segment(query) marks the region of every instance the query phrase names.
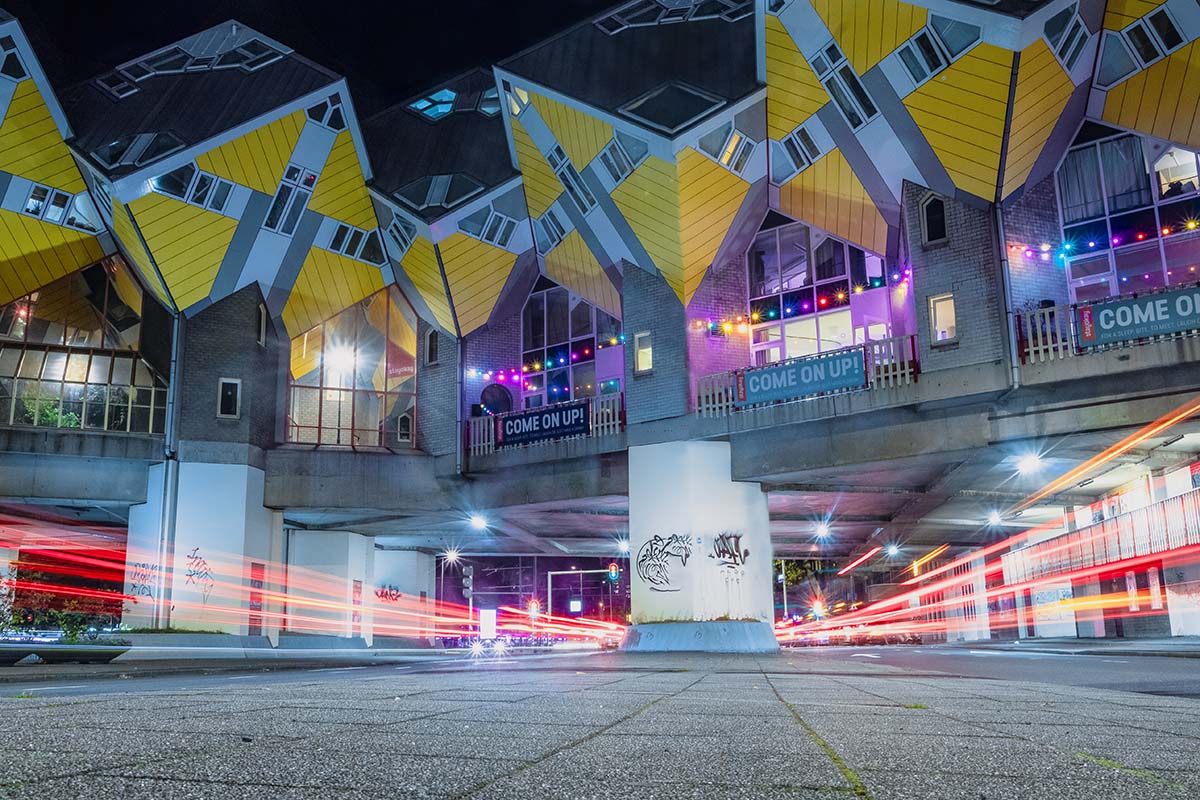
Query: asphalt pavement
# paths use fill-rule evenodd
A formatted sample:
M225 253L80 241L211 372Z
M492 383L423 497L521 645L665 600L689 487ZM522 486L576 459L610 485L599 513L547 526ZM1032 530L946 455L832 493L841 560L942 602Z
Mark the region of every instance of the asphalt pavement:
M977 655L935 647L909 648L818 648L765 656L574 654L428 663L82 681L65 685L7 685L0 701L0 798L479 798L1006 798L1194 798L1200 794L1200 701L1186 696L1129 692L1087 685L1102 681L1131 686L1185 685L1198 660L1137 658L1142 671L1170 670L1164 681L1145 681L1095 656Z

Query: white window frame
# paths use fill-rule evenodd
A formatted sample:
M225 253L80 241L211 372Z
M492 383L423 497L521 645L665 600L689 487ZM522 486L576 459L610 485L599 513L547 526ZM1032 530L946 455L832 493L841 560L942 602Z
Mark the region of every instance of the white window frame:
M399 249L395 256L398 262L411 247L416 237L416 228L396 214L393 218L387 229L388 236Z
M263 223L263 228L289 238L293 236L300 222L315 189L317 173L294 164L289 164L286 168L282 179ZM282 206L277 219L273 225L270 221L271 211L282 201ZM283 195L286 188L287 196ZM289 227L288 220L292 221Z
M514 86L507 81L503 81L504 92L508 101L510 116L518 119L530 105L530 96L528 91L520 87Z
M242 397L242 379L221 377L218 379L216 417L223 419L240 419L241 415ZM221 408L222 390L226 384L231 384L236 385L237 389L236 397L237 401L235 413L231 415L222 413Z
M1097 88L1107 90L1122 82L1138 71L1141 63L1128 41L1120 32L1107 30L1103 32L1095 69L1096 73L1095 84ZM1103 63L1104 57L1110 48L1119 48L1124 51L1131 65L1130 69L1110 82L1102 82L1099 77L1099 72Z
M1121 35L1128 47L1136 63L1144 69L1156 63L1189 43L1183 30L1164 4L1121 30ZM1166 16L1171 25L1180 36L1181 43L1169 49L1150 20L1160 13ZM1137 28L1141 28L1158 51L1158 55L1150 61L1143 60L1142 55L1134 45L1130 32Z
M259 346L266 346L267 339L269 314L266 305L260 302L258 305L258 328L256 337L256 341Z
M948 49L931 25L921 29L909 40L897 50L897 56L911 79L915 87L919 87L947 68L953 60ZM931 66L925 53L917 41L923 37L928 40L935 56L939 58L940 63L935 68ZM924 70L924 76L919 76L914 73L912 65L903 57L907 54L916 61L917 65Z
M545 242L545 249L540 252L544 254L560 244L567 234L565 229L552 208L550 206L540 219L535 220L535 224Z
M949 241L949 228L946 220L945 213L947 209L945 199L935 194L930 194L921 201L919 208L923 244L934 245L943 243ZM926 209L934 202L938 202L942 203L943 211L943 224L945 235L940 238L934 239L930 237L927 222Z
M211 173L205 172L199 169L193 161L158 177L163 177L191 165L193 169L193 174L186 187L182 197L163 191L152 184L152 191L159 194L202 208L218 213L223 213L233 192L234 184ZM210 181L207 191L202 201L196 200L196 195L200 188L200 182L202 178L206 178Z
M861 77L857 75L847 60L844 53L835 41L829 40L809 62L835 105L851 129L858 131L879 115L878 106L862 84ZM851 111L861 120L856 125L850 115ZM872 105L869 111L863 104L863 98ZM839 99L839 95L850 105L849 109ZM848 82L847 73L853 80L853 86Z
M331 233L327 247L332 252L339 253L371 265L380 266L386 262L387 254L382 241L382 233L379 229L365 230L345 223L337 222ZM376 236L381 254L381 260L377 262L369 259L362 255L366 245L371 236ZM339 243L339 233L341 238Z
M23 214L39 219L47 223L95 234L99 232L103 223L92 219L91 215L82 210L81 205L85 202L95 207L85 192L76 195L42 184L33 184L27 194L21 208ZM44 192L44 196L40 201L40 207L35 211L29 210L34 196L38 191ZM57 208L62 210L52 218L51 214L54 207L54 201L65 197L65 202ZM71 222L73 216L86 220L90 224L85 225Z
M307 119L331 131L339 132L346 129L348 125L346 118L346 110L339 93L335 93L306 110ZM342 123L340 127L330 123L330 119L335 111L341 109ZM325 106L325 110L318 117L314 115L321 106Z
M633 375L646 375L653 372L653 357L652 353L653 349L652 332L648 331L642 331L634 334L633 341ZM643 369L640 365L640 353L644 350L649 354L650 364ZM644 340L645 346L642 345Z
M437 330L431 327L425 333L423 360L425 366L434 366L438 364L440 354L436 352L439 348L436 344L438 341L438 335ZM431 348L430 343L435 342L435 346ZM435 352L432 358L430 356L431 351Z
M635 166L632 160L615 137L599 154L599 160L606 170L614 185L618 184L631 174Z
M555 145L547 156L549 163L571 199L581 214L586 214L597 206L597 202L590 188L586 186L580 174L567 157L560 145Z
M1074 12L1064 28L1061 38L1057 42L1053 41L1043 32L1042 37L1056 58L1065 70L1069 73L1078 61L1091 35L1082 20L1076 7Z
M944 346L957 343L959 339L959 333L957 321L957 311L954 293L950 292L929 296L928 301L930 337L930 347ZM943 339L937 339L936 308L938 304L948 300L954 313L955 321L954 335Z
M791 169L787 177L777 180L771 179L778 185L783 185L824 156L825 152L821 147L816 138L802 125L780 141L776 153L780 158L786 159L786 163L791 164Z

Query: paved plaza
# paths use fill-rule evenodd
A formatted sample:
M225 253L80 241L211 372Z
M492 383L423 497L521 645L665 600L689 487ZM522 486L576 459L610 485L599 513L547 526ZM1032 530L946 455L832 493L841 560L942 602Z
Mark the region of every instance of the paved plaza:
M1200 791L1200 700L920 672L862 659L834 662L815 652L799 651L769 657L617 654L492 662L210 676L159 690L151 679L133 679L97 694L55 697L51 688L0 700L0 725L7 743L0 755L0 798L329 798L438 797L473 798L1088 798L1195 798Z

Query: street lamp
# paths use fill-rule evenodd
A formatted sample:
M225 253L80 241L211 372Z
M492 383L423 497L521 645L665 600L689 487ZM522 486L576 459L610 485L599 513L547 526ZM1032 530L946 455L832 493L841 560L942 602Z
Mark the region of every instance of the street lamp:
M816 531L816 537L820 539L826 539L830 534L830 527L825 521L818 524Z
M994 526L999 525L1002 521L1002 517L998 511L993 510L989 514L988 519L988 523Z
M1029 475L1039 471L1042 465L1042 458L1036 453L1029 453L1020 457L1017 462L1017 468L1019 473L1023 475Z
M894 557L899 554L899 547L894 542L886 547L886 554L890 557Z
M460 554L458 548L452 547L446 550L442 555L439 581L438 602L444 607L445 602L444 583L445 569L447 563L453 564L457 563Z
M485 517L478 514L470 515L469 524L473 529L482 531L488 527L488 523Z
M619 540L618 543L618 551L626 555L629 551L630 547L628 540Z

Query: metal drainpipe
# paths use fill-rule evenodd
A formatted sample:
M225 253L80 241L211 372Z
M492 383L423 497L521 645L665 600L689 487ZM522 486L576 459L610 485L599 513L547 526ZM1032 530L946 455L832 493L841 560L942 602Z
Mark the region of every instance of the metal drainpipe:
M158 560L160 571L160 589L154 624L156 628L170 627L174 564L179 463L178 458L178 426L177 401L179 389L178 367L183 335L182 312L177 312L173 320L171 357L169 371L167 401L164 424L164 470L161 509Z
M464 381L463 376L466 350L464 339L460 337L457 341L458 351L458 357L456 367L456 475L462 475L464 464L464 438L466 434L464 427L463 403L464 397Z
M1007 251L1003 214L1000 203L996 202L994 206L995 220L1005 306L1011 370L1011 384L1006 396L1020 387L1020 368L1016 319Z

